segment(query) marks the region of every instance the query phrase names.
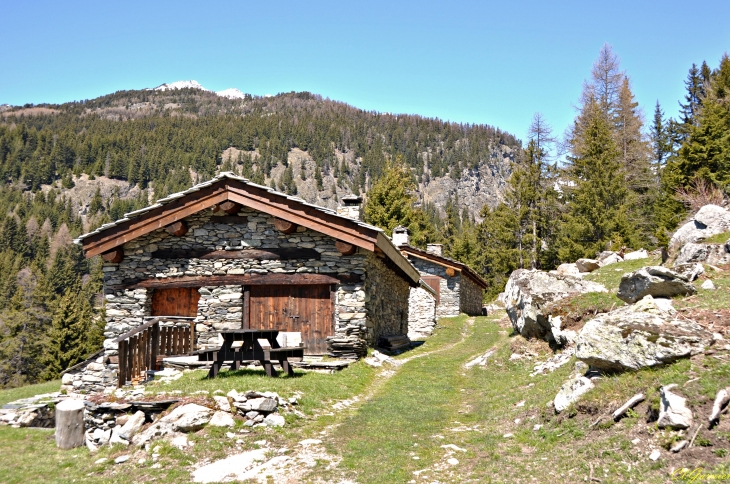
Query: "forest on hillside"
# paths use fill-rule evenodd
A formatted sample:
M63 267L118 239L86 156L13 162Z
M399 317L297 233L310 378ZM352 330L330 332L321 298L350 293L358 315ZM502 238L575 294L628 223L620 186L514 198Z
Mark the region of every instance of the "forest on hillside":
M57 105L29 105L0 109L0 287L0 386L15 386L50 378L99 349L103 336L100 263L85 259L71 238L227 169L290 194L309 183L321 191L364 193L366 220L389 231L398 224L410 227L414 243L442 242L447 255L472 265L490 283L489 298L501 291L510 272L520 267L550 269L563 262L621 246L654 248L666 244L668 234L695 202L724 200L730 181L730 60L725 55L714 70L704 63L689 70L680 119L666 119L658 102L648 122L632 93L630 78L609 46L604 45L585 85L575 122L563 140L553 134L545 117L535 114L525 143L492 126L458 124L412 115L395 115L364 111L308 93L289 93L272 97L231 100L192 88L173 91L122 91L96 99ZM450 195L442 207L424 202L418 188L442 176L460 180L467 172L483 168L502 171L504 149L511 150L513 162L505 168L509 179L494 203L474 208ZM99 189L85 206L69 195L82 176L89 180L103 177L136 186L135 196L103 195ZM295 149L306 153L311 165L292 166L288 157ZM222 154L233 147L238 154L233 159Z

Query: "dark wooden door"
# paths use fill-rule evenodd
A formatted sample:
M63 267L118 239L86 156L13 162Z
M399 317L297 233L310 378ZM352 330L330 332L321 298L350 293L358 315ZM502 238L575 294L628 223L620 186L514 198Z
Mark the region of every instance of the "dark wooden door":
M200 298L200 294L197 288L169 288L165 289L155 289L153 293L152 302L152 316L176 316L197 317L198 302Z
M326 337L334 334L333 309L330 286L326 285L288 285L270 286L248 286L248 327L252 329L272 329L288 332L301 332L306 355L326 354Z
M430 287L435 291L436 295L435 294L436 305L438 306L440 302L440 282L442 278L438 276L421 276L422 280Z

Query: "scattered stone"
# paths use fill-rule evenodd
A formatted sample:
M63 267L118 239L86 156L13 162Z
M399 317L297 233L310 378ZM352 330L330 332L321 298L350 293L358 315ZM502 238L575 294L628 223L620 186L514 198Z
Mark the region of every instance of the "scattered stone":
M674 271L679 274L683 276L690 282L694 281L701 275L705 273L704 267L701 263L697 262L693 263L688 263L674 264Z
M264 398L255 398L248 400L251 410L261 412L268 413L272 412L276 410L278 405L275 399L263 397Z
M104 463L108 461L110 459L102 457L104 458L97 459L94 463L97 465L103 464Z
M227 412L231 412L231 406L229 401L227 397L219 396L217 396L217 395L213 397L218 407L221 411Z
M494 349L489 349L485 354L481 355L470 361L465 364L465 368L468 369L474 366L486 366L487 361L489 357L493 355L496 350Z
M535 365L530 376L533 377L541 374L550 373L561 367L570 361L575 352L575 347L568 347L563 351L554 355L546 361Z
M130 441L137 432L141 429L145 422L145 413L142 411L137 411L136 413L127 419L127 421L119 431L118 436L127 441Z
M591 259L582 258L577 260L575 264L578 270L582 273L589 273L594 271L601 267L599 261Z
M603 267L608 265L623 261L623 259L618 253L611 251L604 251L599 255L598 260L599 264Z
M515 404L516 407L523 407L525 405L526 401L524 400L521 401Z
M611 312L599 315L587 322L576 338L576 357L594 368L604 371L623 371L663 365L687 357L704 352L705 347L710 346L712 339L711 334L693 321L674 319L668 315L662 316L648 312L635 312L631 306L620 308Z
M716 288L712 280L708 279L701 284L701 288L705 290L715 290Z
M306 439L300 442L299 441L299 445L304 446L313 445L317 445L322 443L322 441L318 439Z
M654 449L651 453L649 457L650 460L654 461L658 460L661 456L661 452L657 449Z
M538 430L542 429L543 425L539 424L535 424L533 427L533 431L540 431Z
M117 457L114 461L115 464L120 464L126 462L130 459L130 455L124 455Z
M675 262L675 266L681 264L702 262L711 265L723 265L730 262L730 247L728 243L716 243L712 244L700 243L688 243L682 247L678 256Z
M647 259L649 256L648 252L644 249L640 249L640 250L635 251L624 254L623 259L624 260L626 261L631 260Z
M270 427L283 427L286 423L284 417L280 415L272 413L263 419L263 423Z
M673 453L677 453L684 449L689 444L689 440L681 440L673 445L669 450Z
M453 466L456 465L460 464L459 463L458 459L452 457L447 460L447 463Z
M131 443L129 441L123 438L119 435L119 431L120 429L119 427L115 427L112 429L112 433L109 442L109 446L117 444L127 446Z
M235 425L235 421L231 414L227 412L223 411L216 411L213 415L208 424L209 425L215 427L232 427Z
M670 391L678 385L674 384L663 386L660 390L660 397L661 397L659 418L657 424L659 428L686 429L692 426L693 420L692 412L686 405L686 399Z
M191 403L175 408L171 413L160 420L161 423L171 423L173 430L185 432L189 432L196 431L200 429L209 422L212 416L212 410L203 406Z
M662 316L666 316L668 315L673 316L677 313L672 304L672 300L665 298L655 298L650 295L647 295L630 307L631 312L645 312Z
M507 434L503 434L503 438L510 438L514 437L513 433L505 433Z
M181 434L173 437L170 441L171 445L179 449L183 450L187 448L188 446L193 445L189 441L187 435Z
M561 339L560 335L553 335L554 326L543 312L545 304L559 300L570 295L591 292L607 292L605 287L599 284L570 277L553 274L542 271L520 269L512 272L505 288L504 302L506 310L515 331L527 338L539 338L554 341Z
M715 205L709 204L700 208L691 221L679 228L673 235L670 241L669 248L674 250L687 244L701 241L713 235L719 234L730 230L730 214L725 208Z
M463 448L461 448L453 444L445 444L440 446L442 447L440 448L448 449L461 452L467 452L467 450Z
M728 388L719 390L714 401L711 413L710 414L709 419L710 427L719 421L720 415L723 409L730 401L730 388Z
M259 463L266 460L266 449L256 449L231 456L196 469L192 474L193 481L203 483L236 480Z
M580 278L583 276L582 271L579 270L577 264L573 263L563 263L556 268L556 272L558 275L565 276Z
M553 402L556 413L560 413L570 406L574 402L578 400L581 396L591 390L594 386L593 382L587 377L580 375L575 375L562 385Z
M623 276L620 283L617 297L622 300L629 303L634 303L647 295L651 295L654 297L671 297L679 295L689 295L697 292L694 286L689 282L687 278L671 270L661 266L648 266Z

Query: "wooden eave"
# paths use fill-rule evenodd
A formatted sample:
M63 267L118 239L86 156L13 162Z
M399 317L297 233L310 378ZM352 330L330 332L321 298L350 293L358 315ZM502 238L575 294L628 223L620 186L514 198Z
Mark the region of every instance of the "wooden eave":
M278 193L273 193L265 188L226 176L193 192L178 194L176 198L169 201L163 200L161 205L150 209L134 217L80 238L80 242L87 258L102 254L142 236L226 201L231 201L252 209L307 228L371 252L381 251L393 264L393 268L413 286L417 286L420 276L418 272L383 233L377 229Z
M482 278L467 265L454 260L443 257L433 254L424 251L408 245L403 245L398 247L400 251L412 256L440 265L444 267L451 268L467 276L483 289L487 288L487 282Z

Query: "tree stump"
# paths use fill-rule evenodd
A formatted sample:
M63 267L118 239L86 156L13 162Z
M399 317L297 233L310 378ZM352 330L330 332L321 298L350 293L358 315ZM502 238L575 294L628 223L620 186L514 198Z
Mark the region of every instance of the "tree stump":
M57 447L64 449L70 449L85 445L84 408L85 406L83 400L68 399L61 402L56 406L55 413L56 429L55 436Z

